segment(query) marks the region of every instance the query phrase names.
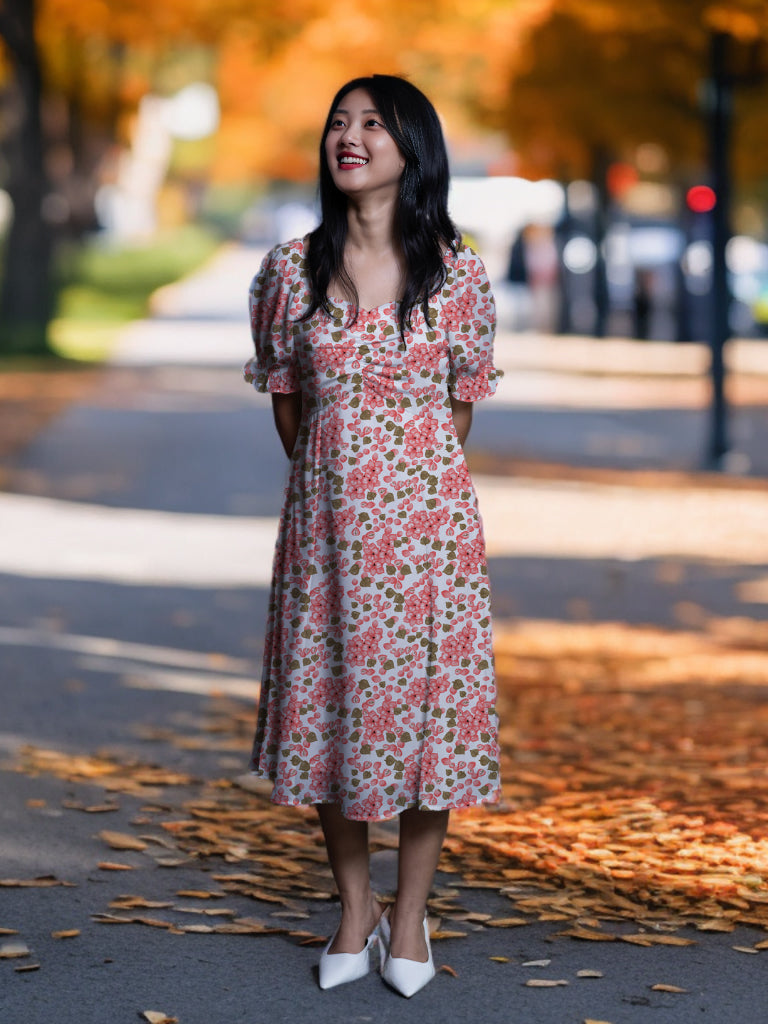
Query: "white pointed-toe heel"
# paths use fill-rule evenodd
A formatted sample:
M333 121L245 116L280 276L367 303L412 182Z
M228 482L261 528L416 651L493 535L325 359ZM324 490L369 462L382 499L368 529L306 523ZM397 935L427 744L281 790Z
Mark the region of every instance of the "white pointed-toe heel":
M378 938L378 924L375 930L367 937L365 945L362 951L356 954L344 953L329 954L329 950L338 932L338 927L321 954L319 966L319 987L324 990L362 978L368 973L370 965L370 959L369 955Z
M428 954L427 962L416 961L405 958L395 958L389 955L389 944L387 940L387 951L386 956L382 955L382 977L390 986L408 999L425 986L436 974L430 943L427 916L425 915L423 925ZM387 938L389 938L389 922L386 922Z

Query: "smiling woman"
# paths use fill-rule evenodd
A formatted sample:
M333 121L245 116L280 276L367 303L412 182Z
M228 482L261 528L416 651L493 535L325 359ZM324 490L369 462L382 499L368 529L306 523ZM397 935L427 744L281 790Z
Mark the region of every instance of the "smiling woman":
M272 249L251 286L251 318L255 352L245 374L261 390L272 392L277 431L291 463L277 544L252 771L273 781L275 803L317 806L342 904L342 921L320 959L320 986L327 989L367 974L369 950L379 941L384 981L410 997L435 975L424 912L451 810L498 798L499 780L489 589L478 503L461 449L470 427L472 402L493 393L498 374L492 365L495 307L482 261L462 242L447 213L448 161L437 114L425 95L403 79L378 75L350 82L333 98L320 145L322 223L311 235ZM386 915L370 888L367 821L400 818L400 852L397 897Z

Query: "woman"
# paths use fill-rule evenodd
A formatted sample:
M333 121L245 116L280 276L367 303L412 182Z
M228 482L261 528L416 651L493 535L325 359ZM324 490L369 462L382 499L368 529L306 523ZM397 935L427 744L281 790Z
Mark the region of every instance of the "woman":
M305 239L278 246L267 255L251 287L251 322L256 354L246 367L246 378L272 395L276 428L291 463L276 552L252 772L273 779L275 803L317 805L342 909L341 923L320 958L320 985L325 989L367 974L370 947L380 939L383 978L408 997L434 976L425 909L451 809L497 799L499 780L488 582L481 523L462 448L470 427L472 402L494 392L497 374L492 365L494 303L482 262L460 240L447 212L448 162L435 109L418 89L401 78L377 75L351 81L334 97L320 145L321 225ZM386 917L370 888L367 821L401 817L397 898Z

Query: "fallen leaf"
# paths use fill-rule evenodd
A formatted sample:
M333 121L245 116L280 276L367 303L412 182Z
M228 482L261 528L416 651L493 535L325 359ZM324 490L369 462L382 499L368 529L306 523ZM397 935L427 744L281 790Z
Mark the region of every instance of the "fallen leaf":
M599 1020L591 1019L585 1019L582 1024L611 1024L611 1022Z
M455 978L458 978L458 973L453 968L446 964L442 964L437 971L446 973Z
M161 1011L147 1010L142 1013L143 1018L151 1024L178 1024L178 1018L169 1016Z
M517 917L507 917L505 918L493 918L486 921L485 924L490 927L516 927L529 924L528 919Z
M99 870L116 871L125 871L134 870L134 866L117 862L105 861L100 861L97 866Z
M677 994L685 994L689 990L672 985L660 983L662 984L656 984L650 987L652 991L663 992Z
M552 963L551 959L539 959L537 960L531 960L523 963L522 967L547 967Z
M51 875L47 875L31 879L0 879L0 887L37 888L53 887L57 886L68 887L75 887L75 883L62 881Z
M511 958L504 956L491 956L488 958L492 961L499 963L509 963Z
M726 921L719 917L696 923L697 929L701 931L714 932L719 932L728 933L734 931L735 925L733 921Z
M738 952L748 954L759 954L760 950L756 947L749 947L737 945L733 945L732 949Z
M126 895L121 895L110 902L109 906L113 909L160 909L172 907L173 901L152 901L140 896Z
M615 934L606 933L599 930L577 926L557 933L560 936L565 936L587 941L615 941L617 937Z
M179 897L201 899L206 899L223 898L226 894L220 891L198 890L180 890L175 894Z
M4 928L0 928L0 936L14 935L18 934L18 931L14 929Z
M463 938L467 937L467 932L446 930L437 930L430 933L430 939L438 941L442 940L451 939Z
M639 934L624 934L617 937L622 941L633 942L644 945L688 946L697 944L697 940L674 935L654 933L641 933Z
M101 839L109 845L112 849L123 850L144 851L147 847L147 843L133 835L125 833L107 830L103 830L97 834Z
M576 972L576 976L580 978L586 978L597 979L605 977L602 972L597 970L589 969L583 969Z
M0 959L10 959L27 957L31 954L27 944L20 940L14 940L9 942L3 942L0 946Z
M35 963L33 964L15 966L14 971L17 973L21 973L32 972L36 971L40 969L40 963Z
M64 800L61 805L67 809L78 810L82 812L95 814L113 812L120 809L119 803L106 803L87 805L75 800Z
M55 939L63 939L76 937L80 935L81 933L79 929L69 929L67 930L53 931L50 936Z
M47 807L47 801L43 799L28 799L26 802L26 806L31 809L39 809Z
M530 979L524 983L526 987L547 988L558 987L570 985L568 981L563 979L556 980L545 979Z

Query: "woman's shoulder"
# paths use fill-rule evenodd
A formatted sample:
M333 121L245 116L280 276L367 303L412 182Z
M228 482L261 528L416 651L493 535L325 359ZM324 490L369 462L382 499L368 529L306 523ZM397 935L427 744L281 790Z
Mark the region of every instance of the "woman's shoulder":
M444 262L447 266L448 274L448 284L451 290L462 289L472 283L484 286L487 282L487 273L482 259L472 247L460 239L444 252Z
M283 284L293 285L302 278L306 265L306 238L297 238L274 246L263 257L259 271L252 284L255 288L256 284L266 285L269 281L273 286Z
M481 259L475 250L462 239L454 239L450 245L446 244L443 247L443 260L447 265L457 269L462 268L469 264L482 263Z
M270 266L281 266L287 269L291 267L301 267L306 258L308 249L308 235L275 245L265 256L264 263Z

